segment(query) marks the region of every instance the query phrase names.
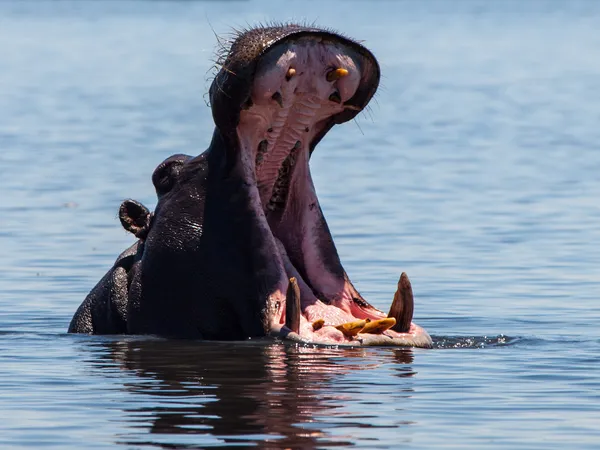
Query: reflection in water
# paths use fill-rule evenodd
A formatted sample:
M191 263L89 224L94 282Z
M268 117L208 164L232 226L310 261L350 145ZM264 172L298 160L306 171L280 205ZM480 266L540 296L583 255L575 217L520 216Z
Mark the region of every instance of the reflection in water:
M240 343L211 343L146 339L103 342L109 351L105 357L94 365L105 370L118 364L122 370L136 374L123 385L127 391L135 394L135 407L124 411L133 429L142 428L141 440L133 439L131 435L123 436L121 443L132 445L148 445L166 448L202 448L207 446L258 443L269 448L314 448L320 445L351 445L356 439L335 428L356 427L378 427L373 415L378 403L377 394L404 398L412 396L410 384L382 386L387 392L382 392L375 379L365 374L356 375L358 371L373 370L384 364L392 365L394 375L410 378L415 374L410 365L413 360L412 350L408 349L311 348L271 343L256 344ZM406 425L411 422L395 422L396 426ZM152 439L145 431L149 425ZM365 397L370 387L373 395Z

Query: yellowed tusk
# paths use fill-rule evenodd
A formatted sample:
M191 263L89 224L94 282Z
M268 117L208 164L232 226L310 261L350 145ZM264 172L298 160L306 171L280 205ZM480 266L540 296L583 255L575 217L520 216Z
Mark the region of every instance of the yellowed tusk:
M364 328L367 323L367 320L356 320L358 321L349 322L336 326L335 328L341 331L345 335L349 337L355 336Z
M388 316L389 318L394 317L397 323L393 326L393 330L399 332L409 332L414 310L414 301L412 289L410 281L406 273L403 272L399 280L397 288Z
M383 319L375 320L368 322L365 326L361 331L361 333L380 334L394 326L396 323L396 319L393 317L389 317Z
M288 81L296 74L296 70L293 68L289 68L286 74L286 80Z
M324 319L318 319L312 323L313 330L316 331L320 329L324 326Z
M295 277L290 277L286 297L286 315L285 324L288 328L297 333L299 332L301 311L301 305L300 290L297 281Z
M328 72L326 76L326 78L328 82L332 82L344 77L348 75L349 74L348 70L347 70L343 68L337 68L339 69L334 69Z

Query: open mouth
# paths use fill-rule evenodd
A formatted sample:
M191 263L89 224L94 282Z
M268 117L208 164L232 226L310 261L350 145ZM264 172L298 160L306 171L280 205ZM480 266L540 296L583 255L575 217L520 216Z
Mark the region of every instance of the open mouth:
M240 118L236 131L240 146L240 162L244 180L253 187L251 202L265 236L274 243L277 253L269 256L276 261L282 275L266 304L266 327L274 335L298 341L327 344L431 346L431 339L422 328L412 323L413 309L412 290L407 275L401 276L389 313L378 310L365 301L352 285L341 264L319 204L309 168L309 158L316 145L333 124L346 120L335 120L348 111L357 112L365 106L354 102L357 92L366 90L365 84L378 82L379 69L373 57L357 51L356 46L316 34L310 34L272 46L260 59L254 76L250 95L241 107Z
M273 336L296 342L332 345L377 345L429 347L433 344L427 332L412 322L414 304L411 283L403 272L389 311L382 311L369 304L354 287L343 267L318 200L309 165L310 156L326 133L335 125L349 121L365 108L379 86L380 70L374 55L362 45L334 32L304 25L280 24L237 32L227 49L223 46L209 93L215 127L209 147L198 156L174 155L159 164L151 177L159 200L153 213L137 201L125 200L118 213L123 227L136 235L139 241L123 252L78 308L69 327L69 332L104 334L153 334L161 336L213 340L233 340Z
M360 301L355 298L343 298L331 303L302 294L299 281L294 277L290 278L285 300L284 313L279 316L274 313L271 328L271 335L298 342L337 345L377 345L427 347L431 347L431 339L425 330L411 321L414 305L412 290L407 274L403 273L398 283L398 287L388 314Z

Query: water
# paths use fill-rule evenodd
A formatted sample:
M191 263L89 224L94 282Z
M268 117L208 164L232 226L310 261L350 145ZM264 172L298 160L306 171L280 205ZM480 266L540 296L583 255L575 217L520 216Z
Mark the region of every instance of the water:
M600 448L600 310L598 299L600 284L600 32L600 4L593 2L432 2L34 2L0 2L0 448L195 448L254 445L264 448L304 448L352 446L365 448L586 449ZM132 238L120 228L115 212L127 196L154 205L150 174L159 161L176 152L199 153L207 144L213 124L205 101L217 33L262 20L305 19L338 29L365 42L380 59L384 78L375 103L358 120L332 131L318 147L311 164L320 199L345 267L363 295L379 308L387 308L401 270L409 273L416 296L415 320L434 336L435 350L301 348L269 343L198 343L135 337L68 336L65 331L77 306Z

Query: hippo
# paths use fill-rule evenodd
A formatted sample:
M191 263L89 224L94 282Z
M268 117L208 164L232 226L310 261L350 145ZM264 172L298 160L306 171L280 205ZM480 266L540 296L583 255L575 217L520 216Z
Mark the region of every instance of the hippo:
M333 345L379 345L429 347L433 342L425 330L412 322L414 302L410 280L402 273L388 314L372 306L355 289L342 265L315 191L308 162L318 143L334 125L349 121L365 108L378 87L380 76L379 64L372 53L360 43L329 30L297 24L259 26L238 32L220 57L217 72L208 92L215 128L208 149L197 156L175 155L162 162L151 175L158 199L154 212L134 200L125 200L118 211L122 226L137 237L137 241L119 256L113 266L87 296L71 320L68 332L98 334L149 334L167 337L212 340L243 340L270 337L294 342Z

